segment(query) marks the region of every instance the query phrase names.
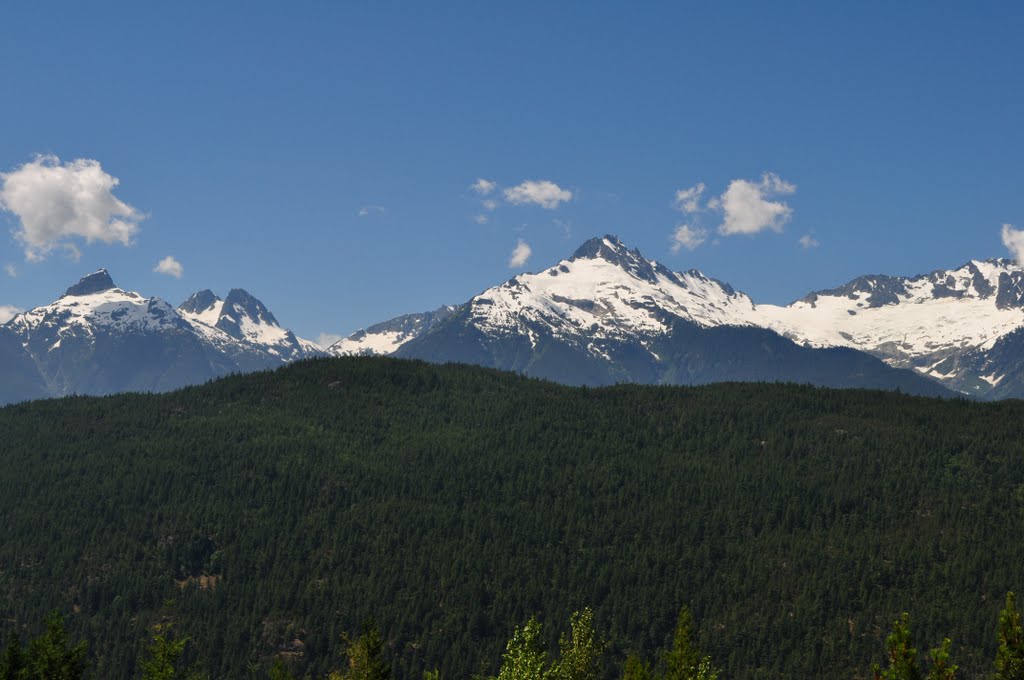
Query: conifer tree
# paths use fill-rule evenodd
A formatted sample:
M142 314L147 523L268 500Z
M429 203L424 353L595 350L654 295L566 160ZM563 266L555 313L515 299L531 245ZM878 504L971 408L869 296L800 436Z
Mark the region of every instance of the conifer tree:
M139 662L142 673L142 680L200 680L203 676L194 669L183 670L178 668L179 662L189 641L189 637L174 638L168 625L159 624L155 627L153 638L146 652L146 657Z
M649 665L645 663L636 655L632 653L628 655L623 668L623 680L652 680L653 678Z
M688 608L684 606L681 610L677 622L673 638L673 646L665 656L665 669L664 680L715 680L718 676L718 671L713 667L710 657L702 657L692 638L692 618Z
M951 646L951 639L945 638L939 647L931 650L929 654L931 663L927 677L927 680L955 680L957 670L958 666L951 663L949 651Z
M82 641L73 646L69 645L64 625L64 618L55 611L48 616L46 623L46 631L39 637L30 642L27 649L25 669L22 675L28 680L79 680L85 676L87 642Z
M875 680L921 680L921 674L917 659L917 650L912 646L909 614L904 612L899 620L895 621L893 631L887 638L886 645L889 667L883 670L876 664L872 669Z
M1015 596L1013 592L1008 592L1004 609L1000 613L997 634L998 647L995 664L994 680L1024 680L1024 631L1021 624L1021 616L1015 605Z
M384 646L383 639L375 623L371 620L364 625L362 635L348 647L348 667L344 676L344 680L390 680L390 670L384 660L383 650Z

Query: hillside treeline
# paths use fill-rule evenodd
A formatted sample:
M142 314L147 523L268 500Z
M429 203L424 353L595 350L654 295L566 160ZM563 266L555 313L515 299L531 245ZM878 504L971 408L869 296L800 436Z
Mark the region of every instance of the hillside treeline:
M559 636L557 652L551 655L545 647L540 622L534 617L516 629L506 645L497 676L474 676L474 680L600 680L608 676L628 680L719 680L720 673L709 656L703 655L694 642L691 615L685 606L680 612L669 648L654 664L631 653L611 675L605 654L610 644L595 631L592 612L589 608L571 615L568 632ZM85 640L71 646L64 628L64 619L54 612L47 620L45 632L24 647L17 633L10 635L0 659L0 680L82 680L89 676ZM913 641L907 612L895 622L892 634L886 639L886 665L872 664L871 677L875 680L956 680L958 667L951 659L949 637L928 653L928 661L922 665ZM165 620L153 626L153 638L138 662L140 680L209 680L209 676L196 665L186 666L182 659L190 639L175 635L172 621ZM329 672L324 680L391 680L385 642L375 623L368 621L357 639L342 638L344 655L338 668ZM990 680L1024 680L1024 631L1012 591L999 617L996 638L998 648ZM249 675L274 680L297 680L283 655L271 661L266 671L249 665ZM423 680L442 680L440 670L423 672Z
M729 384L692 388L570 388L477 368L354 358L303 362L277 372L234 377L170 394L61 399L0 408L0 633L29 637L50 610L66 611L70 636L90 640L90 667L97 678L120 680L136 677L138 653L170 600L195 658L213 678L241 678L275 658L287 658L296 675L324 676L334 668L340 636L374 615L388 644L388 672L414 679L436 668L447 678L496 674L512 625L536 614L545 621L591 605L609 643L608 659L655 658L667 647L680 602L691 603L695 640L728 678L865 677L901 611L914 611L915 634L928 641L952 637L961 674L973 678L989 671L997 648L992 629L1006 593L1024 581L1024 405L912 398L893 393L824 390L795 385ZM555 649L561 623L544 627L544 644Z

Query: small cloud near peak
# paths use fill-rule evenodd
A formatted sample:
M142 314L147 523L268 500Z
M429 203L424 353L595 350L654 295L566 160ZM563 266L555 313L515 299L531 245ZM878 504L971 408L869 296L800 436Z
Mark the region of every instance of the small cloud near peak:
M172 256L167 256L160 260L154 268L154 272L170 276L179 279L183 276L184 270L182 264Z
M532 249L523 239L519 239L516 246L511 253L508 263L509 268L519 268L526 264L532 254Z
M1009 224L1003 224L1001 231L1002 244L1006 247L1018 264L1024 263L1024 230L1018 229L1013 225Z
M706 241L708 233L706 229L685 224L679 225L671 237L670 251L674 254L678 254L682 248L692 251L701 245Z
M552 210L558 208L560 204L572 200L573 196L572 192L548 180L526 180L516 186L504 190L505 200L514 205L522 205L533 204L548 210Z

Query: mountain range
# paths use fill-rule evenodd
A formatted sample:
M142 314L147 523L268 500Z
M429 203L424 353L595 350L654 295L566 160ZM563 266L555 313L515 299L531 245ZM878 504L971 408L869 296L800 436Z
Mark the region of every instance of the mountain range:
M149 298L117 287L106 270L101 269L81 279L53 303L16 315L0 328L0 403L71 394L105 394L127 391L164 391L198 383L230 373L274 368L294 360L323 354L317 345L299 338L281 326L261 302L242 289L232 289L223 301L207 289L195 294L177 308L156 297Z
M837 288L815 292L786 306L755 304L749 296L696 270L674 272L610 235L587 241L568 259L540 272L523 274L483 292L460 306L399 318L362 330L326 349L331 354L383 354L436 361L463 361L512 370L568 383L601 384L625 381L652 383L691 384L729 380L786 380L841 387L895 387L918 394L950 393L990 399L1024 396L1024 269L1008 259L973 260L960 267L913 277L865 275Z
M376 355L484 365L569 384L604 385L625 382L656 384L700 384L724 381L790 381L824 386L898 389L913 394L994 399L1024 396L1024 268L1007 259L973 260L960 267L913 277L865 275L842 286L815 292L788 305L757 304L747 295L699 271L675 272L609 235L585 241L571 257L537 273L523 273L460 304L394 318L359 331L324 349L282 327L265 305L242 289L232 289L223 300L209 290L198 291L178 306L118 288L105 269L86 276L53 303L19 314L0 327L0 403L71 394L104 394L126 391L166 391L231 373L268 369L312 356Z

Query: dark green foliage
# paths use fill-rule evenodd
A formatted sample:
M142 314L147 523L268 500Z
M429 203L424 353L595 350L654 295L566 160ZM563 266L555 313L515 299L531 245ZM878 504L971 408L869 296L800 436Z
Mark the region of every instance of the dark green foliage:
M1021 616L1015 605L1015 595L1012 591L1007 593L1005 607L1000 613L998 622L997 637L998 648L996 658L994 680L1024 680L1024 631L1021 624Z
M46 619L46 629L44 633L30 642L24 655L24 665L18 678L26 680L79 680L84 677L86 662L86 654L87 644L83 641L73 646L69 643L62 616L55 612Z
M932 649L929 654L931 665L927 676L927 680L955 680L957 670L958 666L951 663L950 658L951 639L945 638L942 642L939 648Z
M636 654L629 654L624 663L622 676L623 680L652 680L654 676L651 671L649 664L645 663Z
M21 643L20 637L16 634L11 634L8 639L4 649L2 658L0 658L0 680L18 680L22 677L22 673L26 663Z
M372 620L364 625L363 632L347 649L347 666L341 677L345 680L390 680L390 671L384 659L384 646L380 631ZM332 679L338 674L332 674Z
M276 659L270 669L268 676L269 680L297 680L293 674L289 670L284 661L280 659Z
M873 668L873 674L876 680L923 680L917 659L917 650L912 645L909 617L908 613L903 613L900 619L894 623L893 631L886 640L886 647L888 666L883 670L876 664Z
M1024 583L1024 545L1018 533L1024 514L1024 404L984 404L911 398L890 393L822 390L792 385L732 384L695 388L621 387L574 389L477 368L372 359L306 361L277 372L234 377L171 394L66 399L0 408L0 636L16 630L27 640L49 609L66 610L72 639L90 639L92 675L103 680L135 680L139 656L167 598L175 598L175 624L195 641L184 653L216 678L239 678L284 658L293 675L322 677L345 662L336 655L341 634L376 616L393 678L416 678L436 667L448 678L496 674L512 627L535 613L558 616L590 603L610 647L606 662L619 673L627 650L652 661L668 649L680 601L692 604L694 642L731 678L852 677L877 657L892 618L912 609L924 640L956 639L956 658L967 678L990 672L997 651L992 626L1006 591ZM555 620L543 630L543 648L552 654L568 621Z
M671 647L664 657L665 670L662 676L663 680L714 680L718 673L712 666L710 657L704 656L700 653L693 640L693 628L692 617L687 607L683 607L679 614L673 637L673 642Z
M158 624L155 628L154 634L145 656L139 663L143 680L201 680L203 676L194 669L182 670L182 657L189 642L189 637L175 637L168 624Z
M930 666L927 674L923 674L917 658L917 649L913 647L909 613L903 613L893 626L893 631L886 640L887 666L884 670L877 665L873 666L872 673L875 680L955 680L958 667L950 662L951 639L945 638L939 647L929 651Z

